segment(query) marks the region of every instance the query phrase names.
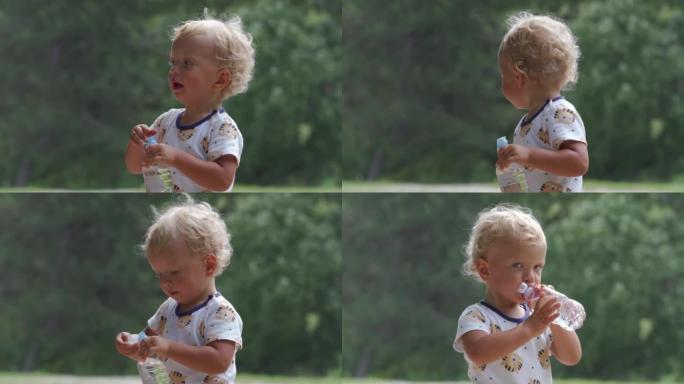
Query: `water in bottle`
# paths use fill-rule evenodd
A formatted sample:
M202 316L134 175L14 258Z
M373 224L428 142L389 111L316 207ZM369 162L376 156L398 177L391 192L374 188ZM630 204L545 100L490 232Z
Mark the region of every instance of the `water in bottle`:
M172 192L172 182L170 169L164 167L153 165L153 166L142 167L144 182L147 192ZM145 148L150 145L157 144L156 138L152 136L146 140Z
M143 384L170 384L170 380L163 362L154 357L147 357L147 359L143 361L139 361L137 364L138 371ZM143 340L147 337L143 331L140 334L129 337L128 344L135 344Z
M552 289L546 286L543 289L546 293L554 296L560 302L559 317L553 322L568 331L575 331L581 327L586 317L586 313L582 305L578 302L569 298L565 295ZM517 292L522 294L526 301L534 300L539 297L538 291L533 287L522 282Z
M528 192L528 187L522 166L512 163L504 169L500 169L496 166L496 174L502 192ZM504 147L508 144L506 137L501 137L497 139L497 150Z

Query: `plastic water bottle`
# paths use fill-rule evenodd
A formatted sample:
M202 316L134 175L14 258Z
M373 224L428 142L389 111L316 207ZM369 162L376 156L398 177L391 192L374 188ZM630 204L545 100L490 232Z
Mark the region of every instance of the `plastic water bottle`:
M546 286L543 288L546 293L555 297L560 302L559 317L553 322L568 331L574 331L581 328L586 317L586 313L583 306L578 302ZM518 290L518 293L522 294L526 301L534 300L540 296L537 290L533 287L529 286L525 283L522 283Z
M172 182L170 170L167 168L153 165L153 166L142 167L144 182L147 192L172 192ZM145 148L146 148L150 145L157 144L157 139L153 136L147 138Z
M503 170L496 166L496 173L500 187L502 192L527 192L528 188L523 169L520 165L513 163ZM507 137L501 137L497 139L497 150L508 145Z
M147 357L147 359L143 361L139 361L137 364L138 371L143 384L171 384L169 377L163 362L156 358L152 357ZM147 337L144 332L144 331L137 335L131 335L128 341L129 344L134 344L143 340Z

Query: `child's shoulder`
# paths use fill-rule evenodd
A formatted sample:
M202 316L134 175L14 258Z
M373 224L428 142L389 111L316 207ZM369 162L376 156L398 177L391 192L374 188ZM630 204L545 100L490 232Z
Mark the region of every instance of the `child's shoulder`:
M560 115L569 114L575 115L579 115L576 107L571 102L564 98L559 98L550 101L544 111L546 115L552 116L556 118Z
M183 113L186 110L183 108L172 108L161 114L160 117L171 117L175 118L179 115Z
M488 312L486 307L480 303L475 303L465 308L461 315L461 319L465 321L479 321L483 323L487 322L488 316Z
M169 124L174 125L177 118L184 110L184 108L172 108L162 113L155 119L156 125L161 126L168 126Z
M207 304L206 309L206 316L216 316L229 318L239 316L233 305L224 297L220 294L216 294Z
M157 311L158 314L162 315L172 313L174 314L177 303L174 299L170 298L167 298L159 307Z
M213 136L221 137L232 140L242 140L242 135L236 123L233 119L225 110L222 110L218 113L210 120L209 125L209 134Z
M213 125L217 126L221 126L225 125L233 127L237 130L237 124L233 118L228 114L228 112L223 109L221 109L210 121Z

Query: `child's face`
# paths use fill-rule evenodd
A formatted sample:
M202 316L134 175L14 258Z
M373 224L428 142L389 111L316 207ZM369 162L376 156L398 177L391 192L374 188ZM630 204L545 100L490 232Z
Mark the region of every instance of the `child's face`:
M487 251L485 271L480 270L480 275L487 285L488 291L511 302L521 303L524 301L521 294L517 292L522 282L529 285L541 283L543 266L545 262L546 248L544 244L535 244L505 239L495 241Z
M157 250L148 250L148 262L158 278L162 291L169 297L184 305L200 304L212 292L213 272L207 261L210 256L204 259L196 255L192 255L182 239L173 238L164 246Z
M219 97L222 87L218 85L220 69L214 51L214 44L211 38L203 34L177 39L172 45L170 56L170 67L168 77L169 85L176 99L186 106L202 106Z
M506 99L515 107L519 109L526 109L527 105L524 87L524 74L514 68L513 64L506 60L499 59L499 63L501 76L502 92Z

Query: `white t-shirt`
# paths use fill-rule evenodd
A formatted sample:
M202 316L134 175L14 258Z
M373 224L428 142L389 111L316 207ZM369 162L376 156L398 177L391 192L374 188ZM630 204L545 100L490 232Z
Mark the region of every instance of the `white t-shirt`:
M523 117L516 127L513 143L528 147L552 150L558 150L565 141L575 141L587 144L585 128L581 118L572 104L561 96L548 101L535 115L527 119ZM582 192L582 176L574 177L566 177L554 175L538 169L523 167L529 192Z
M183 126L180 122L181 115L186 109L171 109L158 117L150 127L157 131L156 138L158 143L163 143L188 153L199 159L207 161L213 161L225 155L231 155L235 157L239 165L240 159L244 144L242 135L233 119L226 113L224 109L216 110L201 120L191 125ZM174 192L202 192L207 190L171 166L171 176ZM231 191L235 180L226 191Z
M218 293L208 297L204 303L192 309L182 313L178 312L178 305L176 301L170 298L165 301L148 321L148 327L164 338L192 346L203 346L218 340L224 340L233 341L236 346L236 353L242 346L242 320L232 305ZM172 383L201 384L234 384L236 375L235 354L227 371L216 375L210 375L190 369L170 359L166 359L164 363Z
M458 327L453 346L456 351L463 353L469 366L468 373L472 383L523 384L551 384L552 380L550 359L551 333L548 327L544 333L532 339L512 353L496 361L481 366L477 366L470 362L467 356L464 352L461 337L468 332L476 330L484 331L489 334L505 331L516 327L532 314L525 306L525 316L519 319L508 317L487 303L481 302L467 307L459 318Z

